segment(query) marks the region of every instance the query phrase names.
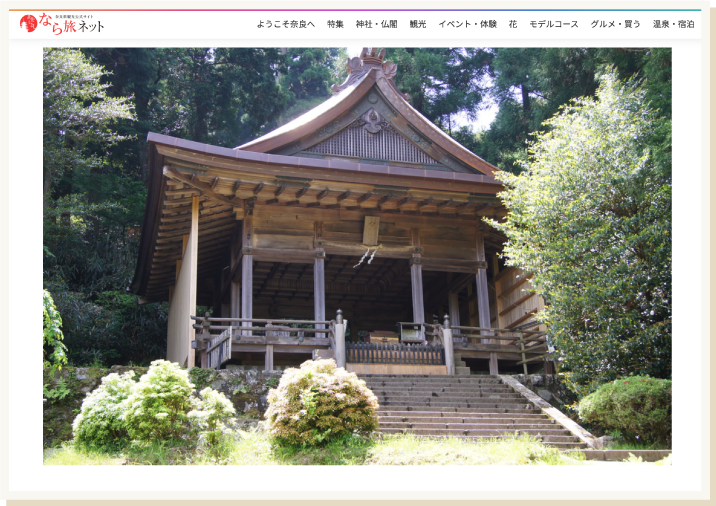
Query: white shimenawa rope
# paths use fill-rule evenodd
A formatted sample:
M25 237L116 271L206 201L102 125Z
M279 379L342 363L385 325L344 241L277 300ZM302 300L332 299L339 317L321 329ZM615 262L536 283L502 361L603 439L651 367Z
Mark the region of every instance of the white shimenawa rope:
M367 265L371 263L378 249L382 248L382 243L381 245L375 246L368 246L362 245L366 250L365 254L363 255L357 264L352 267L355 268L362 264L363 260L367 257L369 253L373 250L373 252L367 262Z

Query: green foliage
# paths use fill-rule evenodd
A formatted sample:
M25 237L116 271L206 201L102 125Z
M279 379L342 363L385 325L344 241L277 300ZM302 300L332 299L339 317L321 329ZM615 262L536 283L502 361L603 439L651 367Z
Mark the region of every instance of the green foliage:
M272 389L278 387L279 383L279 379L277 378L270 378L266 380L265 385L267 387Z
M671 48L497 48L487 50L490 55L489 71L492 82L487 94L499 107L498 113L484 136L472 135L460 140L464 145L489 162L508 172L519 173L523 168L520 161L524 159L531 133L543 129L543 121L554 116L568 100L583 96L593 96L597 89L599 76L607 67L613 67L621 80L636 77L645 80L646 100L663 118L671 118Z
M215 371L213 369L197 367L193 367L188 371L190 379L194 385L198 388L202 388L208 386L213 380L215 375Z
M226 437L215 447L195 446L175 441L133 442L117 451L111 448L96 449L67 444L57 451L44 454L43 465L199 465L214 464L247 466L268 465L364 465L380 466L431 465L589 465L582 452L563 453L559 449L543 445L539 440L523 435L518 437L506 436L496 440L471 441L455 437L445 438L432 438L418 437L411 434L366 438L351 436L335 439L322 446L289 445L279 446L274 444L266 432L258 430L239 431L237 437Z
M156 131L201 142L230 147L236 146L252 139L269 128L287 102L286 97L276 81L277 71L283 68L284 58L276 48L166 48L155 50L159 58L157 81L157 92L151 99L149 105L149 119Z
M582 396L594 390L597 385L631 373L666 378L671 376L671 167L664 158L652 157L652 134L661 121L645 103L644 90L632 82L621 84L614 74L606 74L595 98L585 98L574 101L546 124L550 131L538 134L531 146L527 172L519 176L503 173L498 176L508 189L500 195L510 212L505 223L489 222L509 237L504 250L508 264L532 273L535 289L545 297L548 306L539 318L548 325L550 337L556 347L563 379L569 389Z
M174 363L163 360L155 360L151 365L148 371L133 388L129 396L123 404L124 410L122 416L132 439L145 442L156 440L176 440L195 441L197 434L209 447L218 444L221 440L223 434L228 432L226 425L232 421L235 410L232 404L223 394L208 387L200 391L198 399L195 395L194 385L190 380L189 373Z
M396 84L400 91L409 95L411 105L433 122L452 132L456 114L463 114L469 119L474 119L486 96L486 84L485 79L488 73L491 54L483 48L394 48L388 50L387 59L398 65L398 71L395 78Z
M52 188L67 171L93 168L101 165L101 156L84 150L88 143L95 142L110 144L121 141L125 138L110 129L118 120L135 118L129 97L110 97L107 93L108 85L101 82L107 71L103 68L90 62L79 50L67 48L44 48L43 53L43 153L45 193L47 199Z
M334 67L338 53L337 49L317 48L292 48L287 50L285 63L286 69L279 81L282 93L286 95L286 107L277 124L281 125L317 106L331 96L330 86L334 77ZM344 60L340 65L346 66Z
M43 384L43 397L51 402L57 402L63 400L72 394L72 390L69 386L69 382L64 378L60 378L57 382L54 387L49 384Z
M121 376L115 373L110 374L103 378L100 386L86 396L82 403L81 410L73 422L74 441L77 445L100 447L115 446L119 443L126 442L128 435L126 424L122 416L124 412L124 402L129 396L135 384L134 371L129 371Z
M190 381L187 371L180 368L178 364L162 360L157 360L152 362L147 374L143 375L132 391L125 404L124 418L131 438L146 441L154 439L179 439L189 430L189 420L188 413L196 408L197 402L193 396L194 386Z
M166 304L139 305L136 296L122 291L113 291L101 292L95 300L81 292L69 291L64 284L54 284L58 306L63 315L63 326L69 362L74 365L90 365L107 366L132 362L136 364L147 364L151 358L161 356L166 352L166 324L168 308Z
M585 421L598 424L609 429L617 430L628 440L638 440L649 443L670 444L672 428L672 392L670 380L657 379L646 376L633 376L619 379L601 386L598 390L582 399L579 404L579 416Z
M193 425L199 429L201 436L205 437L208 444L215 445L219 442L222 434L227 431L226 422L230 421L236 413L233 404L226 398L224 394L206 386L199 394L200 400L196 409L189 412L188 416Z
M59 369L67 363L66 347L63 342L62 321L60 314L55 305L51 295L47 290L43 290L43 367L48 368Z
M281 444L294 444L317 445L352 434L366 435L377 428L377 398L355 374L336 367L335 360L305 361L299 369L291 368L285 371L276 389L270 390L268 398L269 406L265 414L269 435Z

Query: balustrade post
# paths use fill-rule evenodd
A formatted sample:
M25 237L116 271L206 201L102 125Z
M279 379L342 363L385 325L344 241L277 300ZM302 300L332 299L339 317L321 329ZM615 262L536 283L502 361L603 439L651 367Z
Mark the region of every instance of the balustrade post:
M447 374L451 376L455 376L455 367L453 343L453 332L450 326L450 319L449 315L445 315L444 326L441 333L442 335L443 345L445 352L445 359L447 370Z
M519 332L519 340L523 365L523 371L526 376L528 374L528 370L526 360L524 341L524 334L523 332Z
M345 340L346 322L344 322L342 310L338 309L337 314L335 328L335 358L337 366L345 368L346 364L346 351Z
M200 344L201 342L200 364L202 368L208 367L208 363L207 348L210 342L210 328L211 324L208 320L210 313L206 311L204 318L201 322L201 337Z

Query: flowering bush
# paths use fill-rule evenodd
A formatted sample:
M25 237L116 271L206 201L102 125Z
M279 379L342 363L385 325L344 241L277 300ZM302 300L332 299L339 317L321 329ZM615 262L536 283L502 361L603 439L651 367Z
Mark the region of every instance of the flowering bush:
M271 437L281 444L296 444L317 445L350 434L367 434L376 429L378 424L376 412L378 405L377 398L354 373L349 373L342 368L337 368L334 359L303 362L299 369L291 368L285 371L276 389L270 390L268 396L269 406L265 414L267 428Z
M671 407L672 401L671 380L656 379L648 376L635 376L616 380L601 386L597 391L579 401L579 414L581 419L590 423L596 423L608 429L618 430L629 439L639 439L646 442L667 445L671 444L672 420Z
M123 416L130 436L134 439L147 441L155 439L179 439L190 428L188 413L198 407L198 400L193 396L194 386L189 379L188 372L180 368L178 364L162 360L157 360L152 362L147 374L143 375L132 390L131 395L125 400L125 410Z
M101 379L101 385L89 394L83 401L80 412L73 422L73 430L75 442L81 445L98 446L106 446L126 439L128 435L125 422L121 416L124 410L123 402L128 398L135 383L133 370L121 375L113 373Z
M215 445L228 430L226 424L232 423L235 412L234 406L223 394L208 387L202 390L197 397L187 371L180 368L178 364L162 360L153 361L147 373L137 382L133 381L134 372L130 371L121 376L113 373L102 379L102 384L87 396L82 405L81 411L74 421L73 426L76 443L103 446L124 442L128 439L147 441L175 439L195 440L197 435L209 445Z

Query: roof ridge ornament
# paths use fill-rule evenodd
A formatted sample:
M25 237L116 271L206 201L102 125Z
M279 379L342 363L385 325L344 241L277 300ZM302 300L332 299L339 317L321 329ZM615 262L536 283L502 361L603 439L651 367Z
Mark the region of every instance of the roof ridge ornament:
M359 57L354 57L347 60L347 69L349 74L346 80L340 85L333 84L331 88L333 92L338 93L352 85L363 77L374 68L380 68L383 74L390 84L398 94L406 100L410 99L409 95L403 93L398 90L393 80L397 72L397 64L388 61L384 61L386 50L382 48L378 53L376 48L363 48Z

